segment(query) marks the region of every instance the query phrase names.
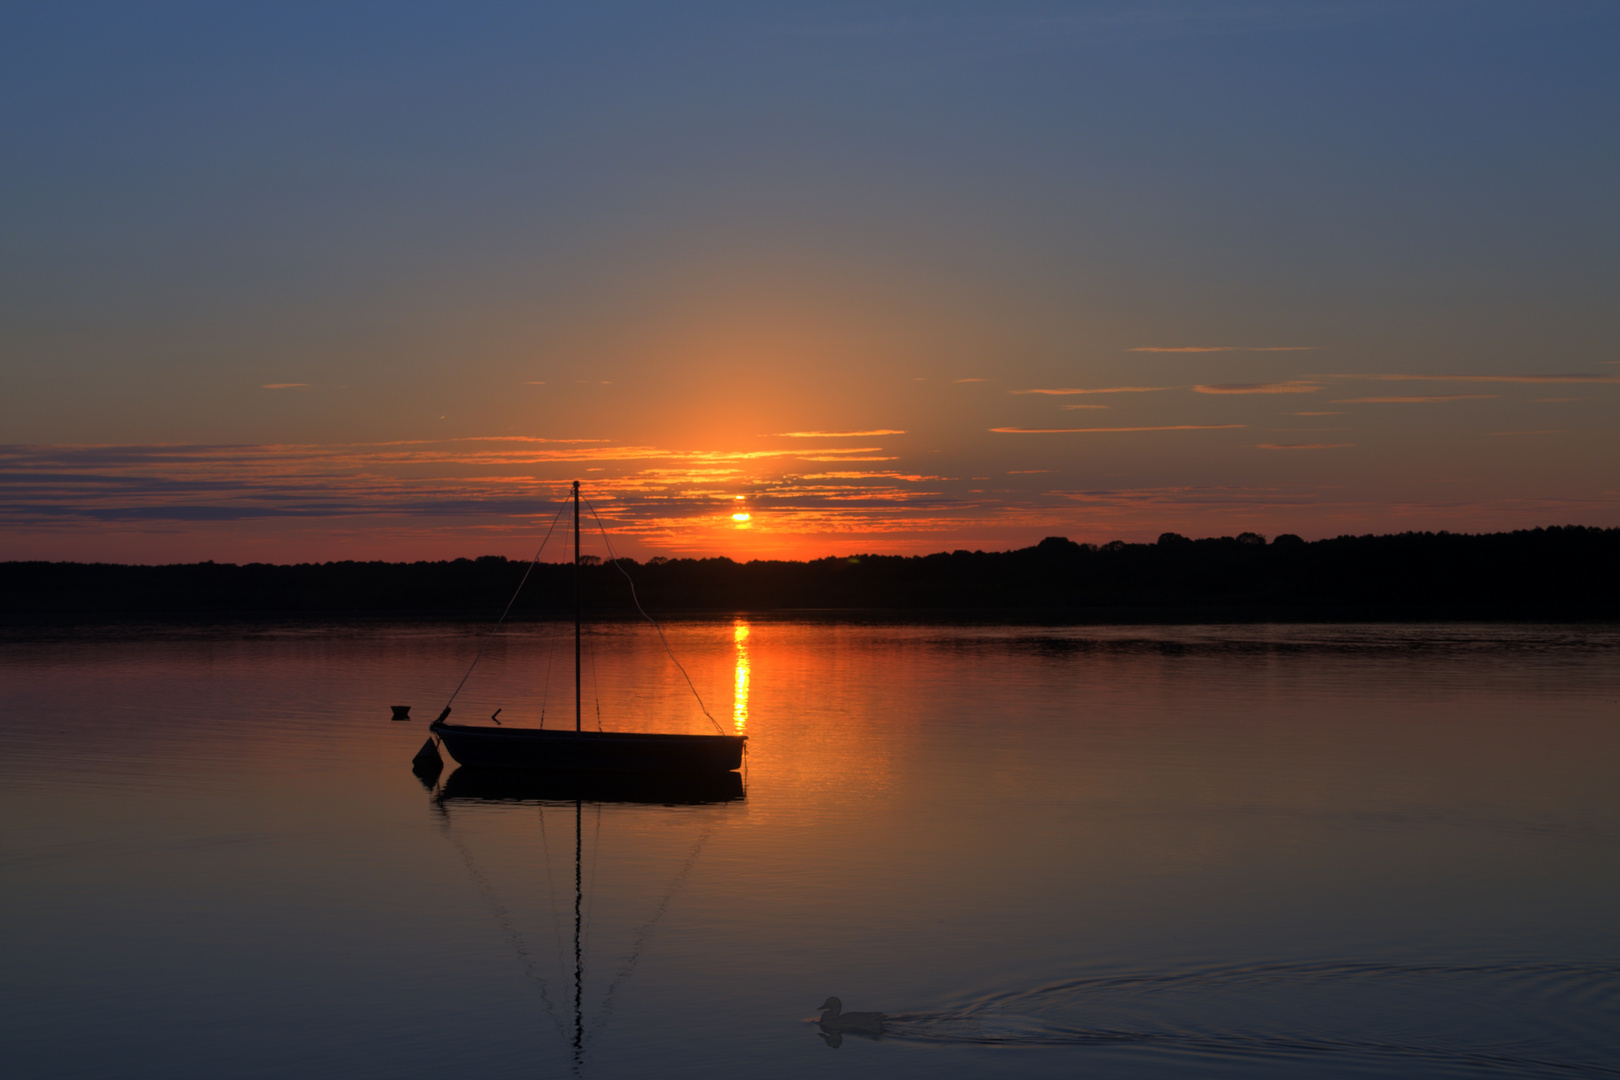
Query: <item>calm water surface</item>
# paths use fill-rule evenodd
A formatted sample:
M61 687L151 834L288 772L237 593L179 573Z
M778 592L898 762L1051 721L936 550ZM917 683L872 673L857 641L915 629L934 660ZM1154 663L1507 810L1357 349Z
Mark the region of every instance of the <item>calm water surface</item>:
M626 802L621 791L499 790L447 770L427 787L407 764L478 644L477 629L448 625L9 632L1 644L1 1020L8 1074L31 1077L950 1077L1620 1076L1620 629L1588 626L958 627L729 620L675 625L669 635L718 724L751 737L743 798ZM712 731L649 629L615 624L593 633L585 677L587 726ZM456 704L456 718L571 725L571 657L557 648L565 628L527 624L496 640ZM826 1036L811 1019L825 996L889 1015L882 1039ZM416 722L389 723L390 704L412 704ZM581 972L575 980L576 842Z

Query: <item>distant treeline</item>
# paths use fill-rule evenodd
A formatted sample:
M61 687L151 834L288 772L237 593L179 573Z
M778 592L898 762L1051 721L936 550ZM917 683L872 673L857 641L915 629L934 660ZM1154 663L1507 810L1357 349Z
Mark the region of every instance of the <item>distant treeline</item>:
M949 614L1024 612L1085 620L1273 618L1620 618L1620 530L1570 526L1480 535L1441 533L1351 536L1309 542L1288 534L1268 542L1257 534L1195 540L1167 533L1151 544L1083 544L1053 536L1032 547L1006 552L959 551L922 556L867 556L739 563L726 558L621 560L646 608L654 614L862 610ZM489 556L437 563L336 562L292 565L203 563L153 566L35 562L0 563L0 614L9 616L124 617L164 616L245 617L309 615L370 617L493 616L501 611L528 567L525 562ZM570 564L537 564L512 610L516 617L560 617L572 612L575 572ZM599 614L634 613L622 567L593 562L580 571L587 610Z

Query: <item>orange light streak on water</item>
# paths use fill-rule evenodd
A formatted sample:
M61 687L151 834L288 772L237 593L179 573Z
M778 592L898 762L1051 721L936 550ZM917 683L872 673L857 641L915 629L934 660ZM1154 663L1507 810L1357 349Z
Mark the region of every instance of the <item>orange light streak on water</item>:
M747 643L751 630L747 620L737 619L734 625L734 641L736 649L734 680L733 720L735 731L739 734L745 733L748 717L751 664Z

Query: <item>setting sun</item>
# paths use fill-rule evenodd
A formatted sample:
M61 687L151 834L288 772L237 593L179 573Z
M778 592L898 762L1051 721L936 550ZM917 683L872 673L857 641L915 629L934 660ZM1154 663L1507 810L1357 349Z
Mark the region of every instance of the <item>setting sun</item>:
M739 512L731 515L733 521L740 523L745 523L751 520L751 514L746 512Z

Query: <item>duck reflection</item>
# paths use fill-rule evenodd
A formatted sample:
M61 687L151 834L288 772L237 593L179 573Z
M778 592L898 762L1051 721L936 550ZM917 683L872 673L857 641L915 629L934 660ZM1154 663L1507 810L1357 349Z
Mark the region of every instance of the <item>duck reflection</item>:
M883 1036L885 1015L878 1012L857 1012L843 1013L840 998L830 997L818 1008L823 1012L818 1022L821 1036L829 1047L840 1048L844 1034L852 1034L871 1039L877 1039Z
M460 765L444 782L436 798L439 803L462 801L562 803L566 802L701 805L742 800L745 796L742 777L738 773L692 774L553 772L478 768Z

